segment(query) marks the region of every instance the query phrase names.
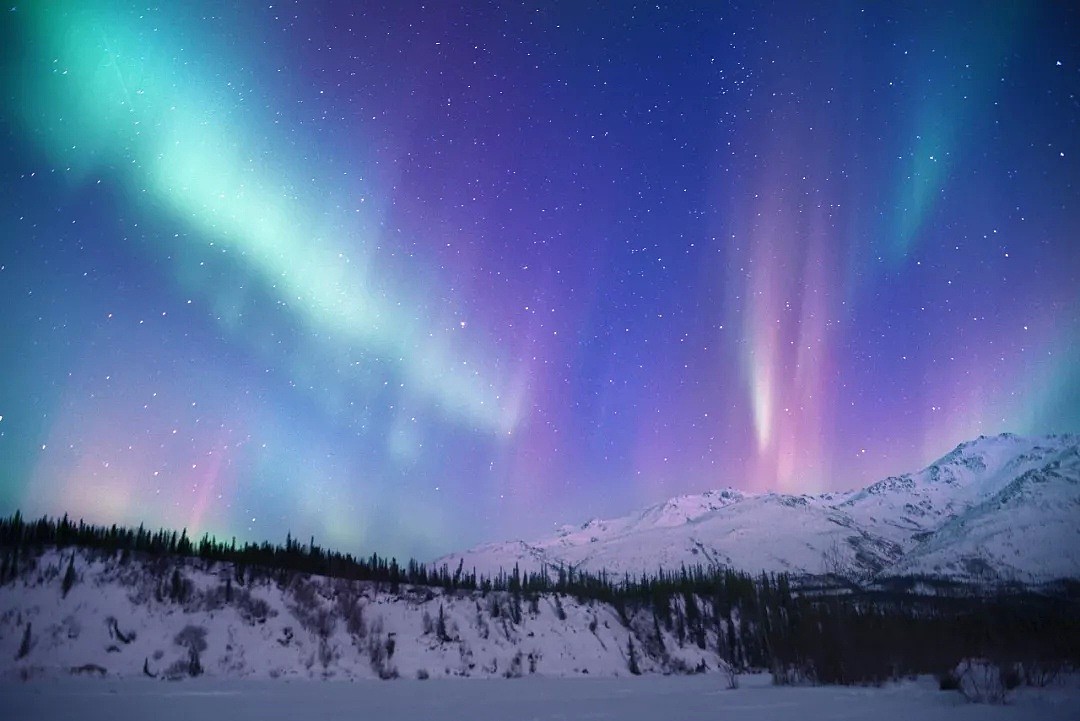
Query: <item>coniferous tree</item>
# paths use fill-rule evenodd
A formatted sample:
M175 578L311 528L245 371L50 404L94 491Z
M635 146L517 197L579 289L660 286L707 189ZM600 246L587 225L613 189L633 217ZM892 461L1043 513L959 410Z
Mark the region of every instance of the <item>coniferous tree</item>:
M66 598L66 596L73 586L76 580L76 575L73 564L74 560L74 553L72 553L69 563L62 582L62 597Z
M183 603L184 599L184 584L178 568L174 568L171 580L170 589L170 600L177 603Z
M26 657L31 649L32 641L32 624L28 622L19 648L15 658L18 660Z
M635 648L632 636L628 638L628 668L631 674L636 675L640 675L641 671L639 667Z
M449 642L451 639L447 631L445 620L444 609L442 604L439 605L439 613L436 630L438 638L440 642Z
M557 592L555 595L555 604L556 614L557 618L561 621L567 620L567 615L563 606L560 595Z
M13 549L11 566L9 571L10 575L10 579L13 583L17 579L19 571L19 556L20 548L18 544L16 544Z

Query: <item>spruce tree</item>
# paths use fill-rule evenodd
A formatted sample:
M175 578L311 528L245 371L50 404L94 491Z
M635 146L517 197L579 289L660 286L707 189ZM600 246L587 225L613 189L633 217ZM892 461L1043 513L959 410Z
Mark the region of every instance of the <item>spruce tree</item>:
M174 568L170 585L170 598L173 602L183 604L186 600L186 592L184 580L178 568Z
M13 549L12 558L10 569L10 579L13 583L17 579L19 571L19 552L20 548L19 545L15 545ZM18 512L16 516L18 519Z
M74 553L72 553L69 563L62 582L62 597L66 598L66 596L73 586L76 580L76 575L73 564L74 560Z
M631 674L636 675L640 675L641 671L638 665L636 651L633 642L632 635L628 640L628 668Z
M21 659L27 656L31 648L32 634L32 625L29 621L26 626L25 630L19 649L15 658L17 660Z
M448 634L445 619L443 606L440 603L437 625L437 636L440 642L448 642L451 640Z
M662 633L661 633L658 615L654 609L653 617L654 623L654 633L659 648L662 653L666 651L663 641Z

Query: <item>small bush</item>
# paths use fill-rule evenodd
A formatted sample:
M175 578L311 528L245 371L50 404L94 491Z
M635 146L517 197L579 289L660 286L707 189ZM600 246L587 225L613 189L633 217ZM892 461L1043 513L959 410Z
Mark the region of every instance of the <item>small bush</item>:
M106 622L110 638L114 638L124 644L129 644L137 638L135 630L126 634L119 629L117 618L110 616L106 618Z
M257 623L265 623L271 611L268 603L263 599L254 595L244 588L234 592L235 607L243 620L248 623L254 625Z
M425 669L418 669L416 673L416 678L419 680L429 680L429 672Z
M726 687L731 690L738 689L739 687L739 679L738 672L735 666L729 663L722 663L721 667L726 683Z
M776 665L771 669L772 684L780 686L793 686L814 685L818 684L818 678L812 663L807 662L801 665Z
M104 677L107 672L105 668L96 664L88 663L83 665L70 668L70 673L77 676L82 675L89 675L93 676Z
M523 653L519 650L511 660L510 666L504 671L503 676L506 678L521 678L523 675Z
M970 703L1005 704L1008 689L1006 683L1006 670L985 659L965 659L956 667L955 672L959 679L959 691Z
M1024 683L1031 687L1043 688L1053 683L1060 673L1062 664L1059 662L1037 662L1032 661L1024 663L1022 667Z
M192 625L188 625L178 633L174 640L177 645L188 648L188 658L179 660L170 669L168 675L173 678L186 672L191 677L200 676L203 672L199 654L207 648L206 636L207 632L205 628Z
M396 667L390 663L390 657L393 653L395 645L392 638L383 639L381 630L370 633L367 639L369 662L372 669L380 679L386 680L398 678L398 672ZM380 618L372 627L381 629L382 625Z

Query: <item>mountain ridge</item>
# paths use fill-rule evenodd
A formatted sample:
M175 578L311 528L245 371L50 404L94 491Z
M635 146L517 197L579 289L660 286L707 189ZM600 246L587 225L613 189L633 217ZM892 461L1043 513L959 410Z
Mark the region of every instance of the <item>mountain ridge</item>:
M686 565L726 566L752 572L787 572L799 576L837 575L864 582L896 576L928 576L967 582L1005 582L1035 584L1080 575L1080 434L1062 434L1028 438L1006 433L967 440L918 471L888 477L855 490L812 494L750 493L731 488L677 496L621 517L591 520L579 526L562 526L549 538L486 543L435 561L491 573L519 566L523 571L569 567L598 572L639 574Z

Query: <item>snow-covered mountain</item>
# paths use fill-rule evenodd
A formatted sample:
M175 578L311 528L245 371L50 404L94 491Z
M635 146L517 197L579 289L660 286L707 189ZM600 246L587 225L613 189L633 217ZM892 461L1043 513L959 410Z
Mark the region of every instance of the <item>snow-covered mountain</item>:
M635 514L611 520L592 520L579 527L565 526L549 539L488 544L435 561L491 573L517 565L524 571L569 566L587 570L637 574L688 564L721 565L748 571L784 571L799 575L834 573L864 580L900 576L933 576L963 581L1039 583L1056 579L1080 577L1080 435L1062 435L1028 438L1005 434L968 441L920 471L884 479L858 491L814 495L750 494L730 489L674 498Z

